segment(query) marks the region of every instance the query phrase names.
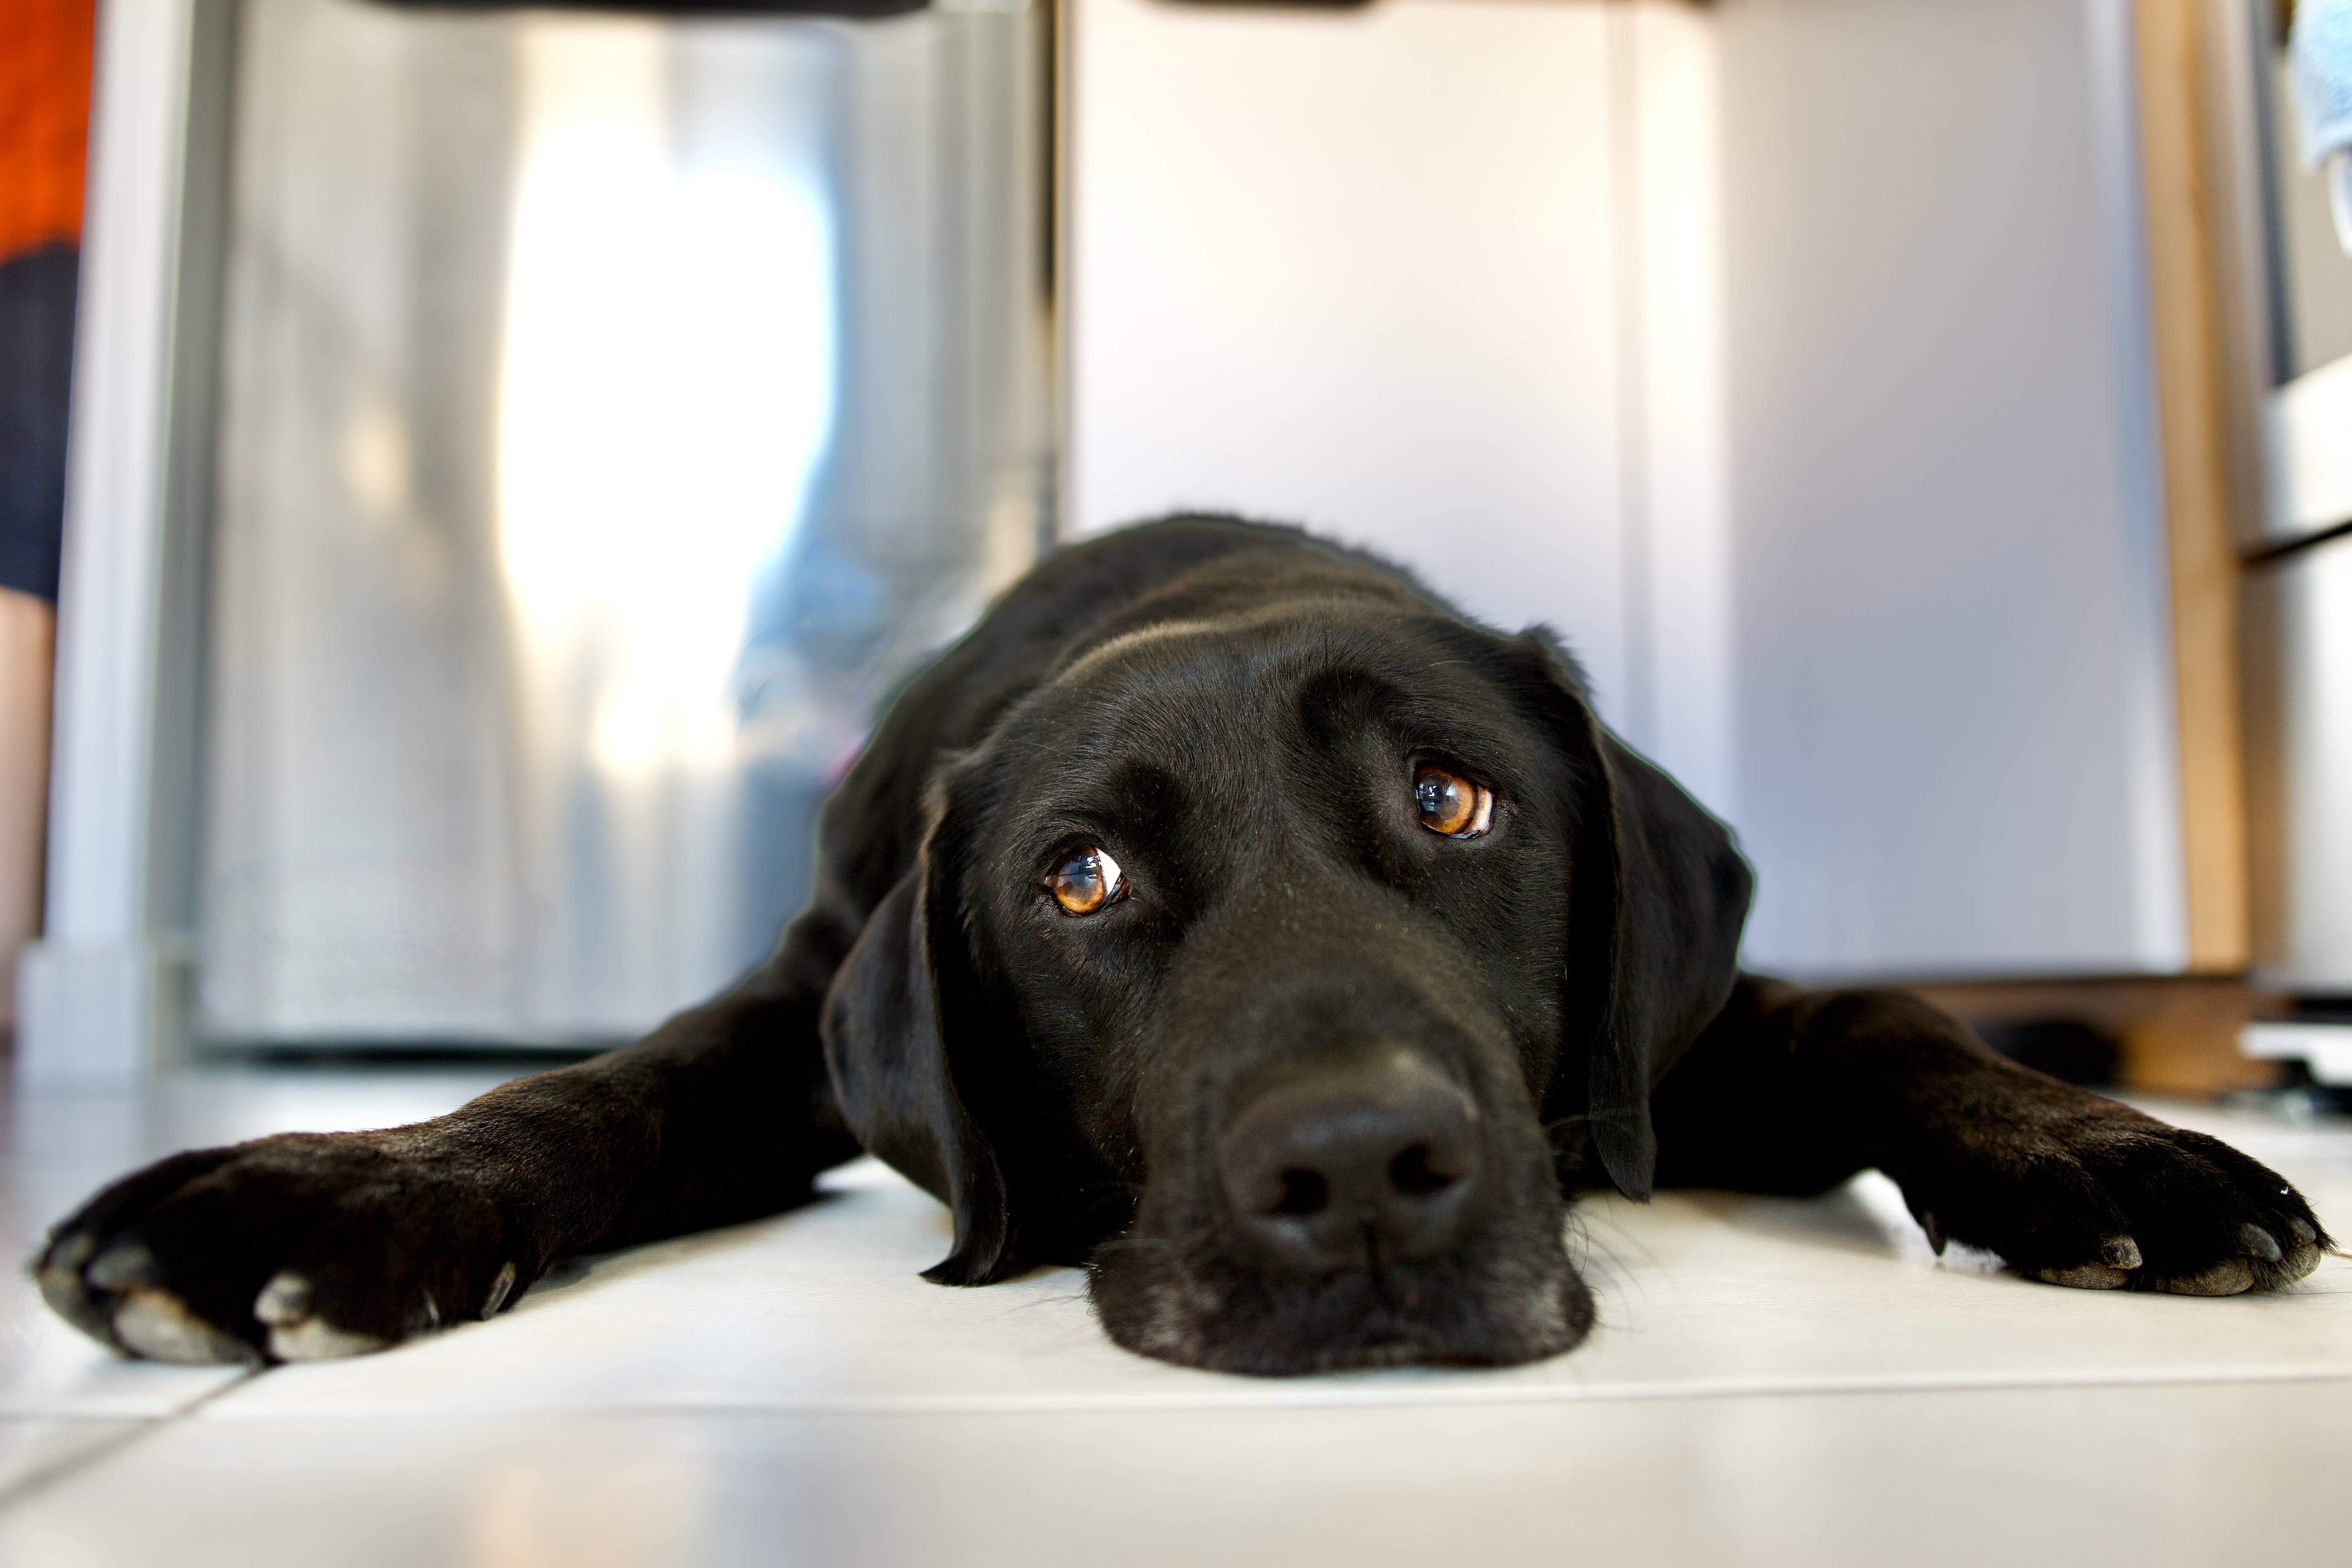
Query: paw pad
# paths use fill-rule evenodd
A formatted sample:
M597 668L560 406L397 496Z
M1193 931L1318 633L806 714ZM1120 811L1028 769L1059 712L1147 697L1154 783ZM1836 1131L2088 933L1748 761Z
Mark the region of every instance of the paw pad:
M2129 1282L2130 1276L2127 1269L2101 1263L2087 1263L2069 1269L2044 1268L2032 1271L2032 1277L2047 1283L2078 1289L2118 1289Z
M2174 1294L2192 1296L2215 1297L2240 1294L2252 1289L2254 1279L2252 1269L2244 1258L2226 1258L2198 1274L2167 1279L2165 1289Z

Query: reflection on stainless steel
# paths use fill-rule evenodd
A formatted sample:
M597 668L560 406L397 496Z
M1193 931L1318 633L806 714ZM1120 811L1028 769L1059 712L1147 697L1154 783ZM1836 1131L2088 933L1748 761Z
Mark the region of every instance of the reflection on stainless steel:
M1045 463L1041 63L1035 18L1017 11L935 12L879 23L383 12L348 0L249 0L244 9L207 681L200 1027L216 1038L601 1038L625 1036L719 985L755 957L805 892L813 804L857 744L876 701L1034 555Z
M2268 88L2273 123L2268 142L2275 269L2281 330L2279 378L2284 383L2352 353L2352 259L2338 242L2326 175L2304 165L2299 156L2286 51L2283 40L2273 50Z

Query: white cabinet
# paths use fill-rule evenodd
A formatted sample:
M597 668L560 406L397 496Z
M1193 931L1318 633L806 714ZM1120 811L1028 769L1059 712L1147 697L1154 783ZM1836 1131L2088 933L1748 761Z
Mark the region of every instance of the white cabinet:
M2132 43L2126 0L1726 0L1718 5L1391 0L1339 14L1073 0L1066 95L1066 525L1080 533L1176 505L1214 505L1309 523L1402 557L1472 611L1506 625L1550 620L1588 660L1608 718L1734 822L1760 875L1748 962L1815 976L2167 973L2188 962L2165 528L2136 153Z
M2171 972L2187 962L2168 593L2126 7L2105 0L1736 0L1722 8L1738 678L1739 828L1761 874L1750 961L1811 973L2026 975Z

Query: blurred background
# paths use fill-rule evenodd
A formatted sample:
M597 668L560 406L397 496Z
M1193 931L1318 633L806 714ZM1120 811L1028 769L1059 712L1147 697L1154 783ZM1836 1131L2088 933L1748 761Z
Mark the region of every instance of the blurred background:
M1805 979L1916 984L2023 1058L2081 1081L2330 1105L2352 1069L2352 331L2343 156L2295 121L2291 8L2267 0L1408 0L1287 5L1091 0L544 8L283 0L0 0L0 949L15 952L15 1070L31 1080L121 1081L208 1055L572 1050L620 1042L740 973L806 894L813 811L897 683L1054 543L1181 506L1288 520L1391 553L1486 620L1559 626L1591 669L1606 719L1735 826L1760 877L1746 962Z

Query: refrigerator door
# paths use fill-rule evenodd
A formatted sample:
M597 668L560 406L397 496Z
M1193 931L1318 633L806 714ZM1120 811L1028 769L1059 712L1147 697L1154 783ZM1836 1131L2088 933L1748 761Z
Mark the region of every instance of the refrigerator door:
M1044 352L1045 50L1034 14L934 11L881 22L387 10L347 0L247 0L240 35L207 661L197 941L200 1032L233 1041L612 1041L712 993L757 959L807 892L814 809L893 684L1034 557L1047 440Z

